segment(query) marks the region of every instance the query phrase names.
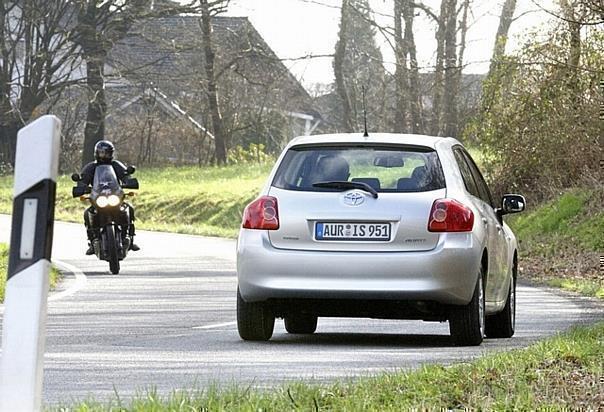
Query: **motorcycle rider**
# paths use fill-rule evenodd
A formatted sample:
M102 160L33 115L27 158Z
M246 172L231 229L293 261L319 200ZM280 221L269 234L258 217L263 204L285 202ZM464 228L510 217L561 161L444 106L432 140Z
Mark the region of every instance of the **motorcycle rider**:
M94 180L95 171L98 165L112 165L120 184L127 180L129 176L126 166L122 163L114 159L115 147L109 140L102 140L96 143L94 150L95 161L91 162L84 166L81 172L81 179L77 185L91 186ZM86 227L89 246L85 255L93 255L94 251L93 242L99 237L99 229L95 224L94 216L96 212L92 205L84 213L84 222ZM129 250L136 251L140 250L140 247L134 243L135 229L134 223L135 219L133 206L126 203L129 209L130 220L128 230L132 240Z

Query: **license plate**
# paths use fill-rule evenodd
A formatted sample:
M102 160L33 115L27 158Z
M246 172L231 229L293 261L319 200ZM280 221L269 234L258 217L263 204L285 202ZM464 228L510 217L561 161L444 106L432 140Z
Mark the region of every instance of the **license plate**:
M315 239L320 241L329 240L354 241L389 241L391 237L391 223L333 223L317 222L315 226Z

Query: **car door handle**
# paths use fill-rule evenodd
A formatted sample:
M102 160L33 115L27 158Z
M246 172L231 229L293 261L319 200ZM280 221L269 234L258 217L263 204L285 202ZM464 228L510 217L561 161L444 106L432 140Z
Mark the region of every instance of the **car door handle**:
M502 227L500 225L496 225L496 226L498 233L501 233L502 231Z
M488 224L488 219L483 217L482 220L484 226L486 227Z

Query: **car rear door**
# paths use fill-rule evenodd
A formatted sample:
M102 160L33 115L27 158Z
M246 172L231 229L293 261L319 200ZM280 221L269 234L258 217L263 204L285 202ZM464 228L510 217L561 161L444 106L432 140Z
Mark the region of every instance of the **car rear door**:
M498 236L498 229L499 223L490 204L486 202L481 196L481 192L475 178L464 150L462 146L454 146L453 151L454 155L462 176L466 190L472 197L474 205L478 208L480 215L476 217L475 224L484 226L487 236L488 266L488 276L485 288L486 297L487 301L493 301L497 300L501 281L501 269L500 244Z
M494 201L483 176L475 163L467 151L463 150L464 156L476 183L486 216L496 229L493 232L493 243L496 247L492 251L492 255L495 260L497 275L497 281L495 284L495 295L498 302L505 300L507 296L507 288L508 284L507 279L509 271L508 264L509 261L508 256L509 252L507 235L503 227L503 223L497 215L495 211Z

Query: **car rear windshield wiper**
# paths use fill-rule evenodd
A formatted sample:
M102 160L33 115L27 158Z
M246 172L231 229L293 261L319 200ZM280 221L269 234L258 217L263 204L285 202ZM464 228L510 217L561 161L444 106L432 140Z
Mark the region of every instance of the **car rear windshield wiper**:
M318 182L313 184L313 187L326 188L330 188L343 190L352 189L358 189L363 190L370 193L373 198L378 198L378 192L372 187L366 183L362 182L340 181L328 181L324 182Z

